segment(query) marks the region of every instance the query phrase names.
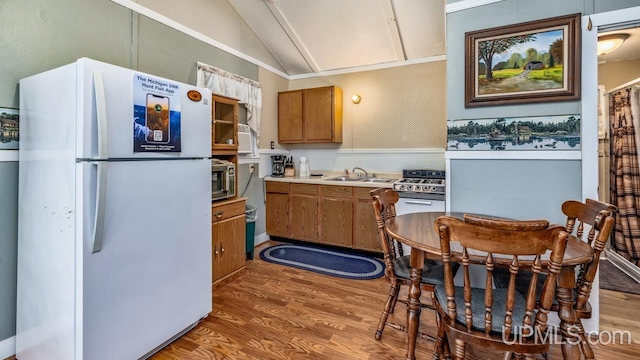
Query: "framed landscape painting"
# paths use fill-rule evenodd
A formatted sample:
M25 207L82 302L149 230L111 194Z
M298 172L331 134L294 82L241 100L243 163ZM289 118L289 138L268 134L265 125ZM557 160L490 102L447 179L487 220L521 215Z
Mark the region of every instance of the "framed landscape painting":
M19 109L3 108L0 107L0 150L6 149L15 150L19 147Z
M580 13L568 16L564 16L466 33L465 62L465 107L502 105L539 102L580 100Z

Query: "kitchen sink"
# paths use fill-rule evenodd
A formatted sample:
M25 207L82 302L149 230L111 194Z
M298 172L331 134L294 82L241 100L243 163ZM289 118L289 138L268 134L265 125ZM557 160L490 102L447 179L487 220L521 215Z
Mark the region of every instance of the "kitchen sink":
M330 178L324 180L328 181L355 181L359 182L380 183L387 183L395 181L396 179L371 178L360 178L356 177L340 176Z
M336 177L325 179L327 181L359 181L363 179L361 178L353 177L343 176L338 176Z
M398 179L393 179L375 178L365 178L360 180L362 182L381 183L387 183L392 182L397 180Z

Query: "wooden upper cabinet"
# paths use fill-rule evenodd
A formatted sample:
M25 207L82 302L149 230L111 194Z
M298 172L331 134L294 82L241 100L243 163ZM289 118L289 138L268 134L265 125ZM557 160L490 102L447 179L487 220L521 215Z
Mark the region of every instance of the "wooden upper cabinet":
M303 131L302 108L303 90L295 90L297 91L280 92L278 95L278 139L280 143L289 143L304 142Z
M342 90L336 86L323 87L283 92L279 92L278 105L278 139L280 143L342 143Z
M234 153L237 152L238 140L238 100L218 95L212 95L212 151L215 155L215 151L225 151Z

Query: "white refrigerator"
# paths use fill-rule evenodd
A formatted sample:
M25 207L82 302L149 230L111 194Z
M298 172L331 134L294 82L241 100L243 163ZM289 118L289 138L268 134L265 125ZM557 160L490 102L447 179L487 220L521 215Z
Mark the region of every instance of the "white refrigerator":
M17 357L21 360L105 360L145 358L190 329L211 311L212 301L211 279L211 94L208 90L88 59L83 58L74 63L20 80L20 137L17 323Z

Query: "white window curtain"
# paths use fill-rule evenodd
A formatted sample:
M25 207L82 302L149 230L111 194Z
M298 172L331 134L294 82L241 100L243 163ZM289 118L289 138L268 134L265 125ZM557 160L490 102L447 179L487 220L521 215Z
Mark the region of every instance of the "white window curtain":
M262 93L260 84L255 81L200 62L197 62L197 86L202 87L206 87L216 94L238 99L240 104L244 105L247 110L247 124L251 129L255 137L255 142L253 145L253 156L257 156L259 143L262 103Z

